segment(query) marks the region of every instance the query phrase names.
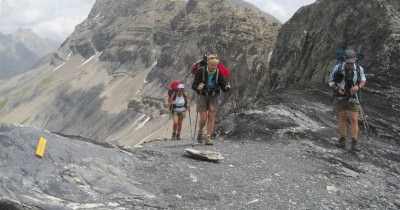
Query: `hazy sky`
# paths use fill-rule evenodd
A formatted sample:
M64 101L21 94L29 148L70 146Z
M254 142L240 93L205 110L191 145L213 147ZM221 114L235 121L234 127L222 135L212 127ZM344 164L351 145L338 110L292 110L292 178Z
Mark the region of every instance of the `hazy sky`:
M7 34L12 32L19 28L29 28L42 37L50 38L58 41L62 41L73 31L75 26L84 20L88 14L95 1L96 0L0 0L0 32ZM286 22L294 13L299 7L313 3L316 0L245 0L258 7L262 10L274 16L282 22Z

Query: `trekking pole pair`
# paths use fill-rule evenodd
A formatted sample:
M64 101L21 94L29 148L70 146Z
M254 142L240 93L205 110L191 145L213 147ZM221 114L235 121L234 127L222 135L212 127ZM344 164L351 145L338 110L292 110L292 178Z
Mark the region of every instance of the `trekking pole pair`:
M359 99L358 93L355 93L357 101L358 101L360 108L360 112L363 123L363 124L367 138L368 141L369 139L369 135L368 131L369 129L369 125L366 118L364 111L361 105L361 103Z

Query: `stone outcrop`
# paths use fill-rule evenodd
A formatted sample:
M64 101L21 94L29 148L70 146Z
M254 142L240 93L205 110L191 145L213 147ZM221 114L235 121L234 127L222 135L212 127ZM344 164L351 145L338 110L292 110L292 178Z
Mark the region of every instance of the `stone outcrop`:
M5 126L0 128L0 166L1 170L0 205L1 209L16 209L20 210L31 209L125 209L134 206L140 207L149 206L163 206L162 202L151 193L138 187L138 183L131 177L131 171L135 169L135 164L129 151L104 145L98 145L88 142L83 139L66 138L58 135L32 128L26 128L15 126ZM35 150L40 136L47 139L46 149L43 158L35 157Z

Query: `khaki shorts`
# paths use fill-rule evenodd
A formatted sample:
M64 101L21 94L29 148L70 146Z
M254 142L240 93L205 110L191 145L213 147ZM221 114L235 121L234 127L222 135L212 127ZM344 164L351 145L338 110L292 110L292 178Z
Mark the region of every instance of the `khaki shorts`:
M342 99L338 98L334 98L333 103L334 111L337 113L346 111L359 112L360 108L360 106L358 102L356 101L348 101L348 100L344 98Z
M186 110L185 112L174 112L173 110L172 114L174 118L175 116L185 118L186 114Z
M203 112L207 111L216 112L218 111L219 99L219 94L215 94L217 95L210 96L198 95L197 102L197 112Z

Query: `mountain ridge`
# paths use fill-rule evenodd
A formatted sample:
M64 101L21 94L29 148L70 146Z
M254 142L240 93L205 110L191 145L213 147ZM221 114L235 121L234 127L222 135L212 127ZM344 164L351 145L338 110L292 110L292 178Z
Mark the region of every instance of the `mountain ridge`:
M0 64L1 66L0 79L5 79L23 73L32 69L36 67L39 63L40 58L56 50L58 43L50 40L43 39L37 35L29 29L19 29L14 32L10 34L6 35L0 33Z
M78 135L101 141L108 141L121 144L134 144L147 138L156 138L168 129L159 129L160 125L167 127L168 115L165 98L170 81L174 79L181 79L190 87L192 77L188 71L192 63L207 52L216 50L225 65L232 70L233 78L232 83L237 87L232 94L254 95L266 78L260 77L268 63L268 57L272 52L273 44L280 25L266 19L264 15L258 11L232 4L230 0L209 1L189 0L191 1L159 0L139 1L123 0L110 4L110 0L97 0L87 19L79 24L71 35L52 56L47 59L49 63L38 68L35 74L26 74L7 82L1 93L13 96L8 98L0 112L3 120L13 120L18 122L45 128L52 131L69 135ZM12 85L25 83L13 91ZM229 111L230 107L224 106L224 112ZM190 94L194 100L194 93L189 89ZM88 103L94 107L88 106L82 102Z

